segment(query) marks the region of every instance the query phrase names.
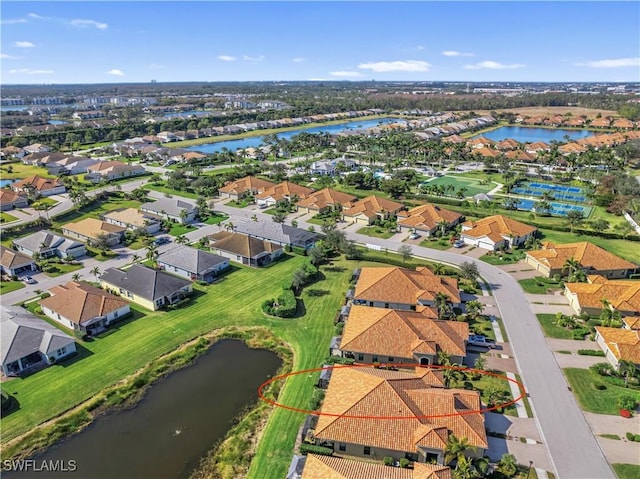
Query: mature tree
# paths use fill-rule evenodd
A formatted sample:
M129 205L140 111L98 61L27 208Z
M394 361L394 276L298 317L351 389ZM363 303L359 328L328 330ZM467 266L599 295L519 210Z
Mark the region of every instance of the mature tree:
M94 266L90 271L91 274L97 279L100 274L100 270L98 266Z
M506 453L502 455L502 456L497 465L497 470L503 474L508 477L512 477L516 474L517 470L517 461L515 457L511 454Z
M344 231L339 230L333 225L326 225L326 224L322 226L322 231L325 236L323 243L330 251L339 252L343 252L346 246L347 242L346 235Z
M322 248L320 248L316 246L313 247L308 250L308 255L312 264L316 266L320 265L325 259L325 254Z
M445 451L444 464L450 464L455 461L455 462L459 462L462 458L466 457L465 454L467 451L475 449L469 442L467 437L457 438L454 434L450 434L448 438L447 445Z
M434 263L433 266L432 270L434 274L439 275L444 274L444 273L446 270L445 266L441 263Z
M609 222L603 219L598 219L591 222L591 226L593 230L597 232L601 232L607 230L610 226Z
M280 212L276 212L273 216L272 214L272 220L277 223L281 223L280 224L284 223L286 219L286 215L284 213Z
M72 280L75 282L79 281L79 280L82 275L79 273L74 273L72 276Z
M108 235L104 233L101 233L96 236L96 238L90 241L91 245L100 251L103 252L109 249L109 239Z
M623 239L627 239L627 238L634 230L633 226L629 224L629 223L625 221L626 222L622 222L615 225L614 230L620 234L623 238Z
M466 261L460 264L460 268L462 277L469 280L474 281L479 277L479 270L477 264L474 262L468 262Z
M485 306L480 302L476 300L471 300L466 303L466 310L468 315L474 319L476 319L481 315L483 311Z
M623 376L624 376L625 380L625 388L628 388L629 380L631 378L637 378L639 374L639 370L637 366L633 362L625 360L620 360L618 366L618 373Z
M180 235L176 237L175 242L178 244L188 244L189 242L188 238L184 235Z
M380 182L380 189L390 195L392 198L397 199L401 197L407 189L408 187L407 183L401 180L395 179L391 179L389 180L384 180Z
M570 229L570 232L573 233L574 229L578 226L582 224L585 218L583 212L578 210L570 210L566 216L566 221Z
M403 263L405 263L411 258L413 251L411 246L409 245L403 244L398 248L398 252L401 256L403 261Z
M293 271L292 278L292 286L297 295L299 294L302 287L306 284L307 280L307 276L306 272L302 269L298 269Z
M154 264L156 260L158 255L158 248L157 244L153 241L151 241L147 244L146 249L146 259Z

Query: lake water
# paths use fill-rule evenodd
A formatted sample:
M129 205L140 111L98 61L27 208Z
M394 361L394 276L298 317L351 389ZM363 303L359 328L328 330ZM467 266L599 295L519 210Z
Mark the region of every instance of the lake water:
M248 405L257 402L257 388L278 370L282 361L271 351L250 349L244 343L234 340L223 340L215 345L192 365L173 373L149 389L143 400L132 409L101 416L83 431L33 458L37 464L51 460L76 461L76 472L38 472L2 473L5 478L69 478L113 479L142 478L165 479L187 478L198 465L200 460L226 433L232 424L232 420Z
M585 130L570 130L562 129L540 128L509 126L504 126L499 128L473 137L476 138L481 136L494 141L500 141L509 138L522 143L529 142L536 142L540 141L548 143L553 140L561 142L566 142L565 135L567 135L573 140L594 136L593 132Z
M0 179L0 188L4 187L13 183L17 181L19 181L19 179Z
M344 123L304 128L277 133L278 138L290 139L294 136L303 132L314 134L315 133L322 133L337 134L349 130L363 130L385 124L402 122L402 120L387 118L381 119L357 121ZM202 144L186 148L187 150L197 151L208 154L222 151L223 148L233 151L245 148L256 148L263 145L262 141L265 135L234 140L230 140L213 143Z
M24 111L29 109L33 107L29 105L14 105L12 106L2 106L0 107L0 111Z

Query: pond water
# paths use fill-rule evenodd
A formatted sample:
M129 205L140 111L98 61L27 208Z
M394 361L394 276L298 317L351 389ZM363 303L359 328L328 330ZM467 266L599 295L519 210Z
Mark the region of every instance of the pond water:
M257 388L278 370L282 361L271 351L250 349L242 341L224 340L215 345L190 366L173 373L150 388L144 398L132 409L112 413L99 417L87 429L34 457L36 466L51 461L60 461L70 467L70 461L75 461L75 472L38 472L2 473L5 478L58 478L71 477L98 479L103 478L168 479L187 478L198 465L200 460L226 433L232 424L232 420L248 405L257 402Z
M344 123L304 128L277 133L278 138L290 139L294 136L303 132L312 134L322 133L337 134L347 130L363 130L385 124L403 122L402 120L390 118L385 118L381 119L356 121ZM186 148L187 150L197 151L208 154L222 151L224 147L232 151L245 148L257 148L263 144L264 135L234 140L230 140L213 143L202 144Z
M565 135L568 135L571 140L575 140L595 135L593 132L586 130L569 130L563 129L541 128L510 126L506 126L472 137L476 138L481 136L494 141L501 141L505 139L510 138L521 143L542 141L548 143L554 140L560 142L566 142Z

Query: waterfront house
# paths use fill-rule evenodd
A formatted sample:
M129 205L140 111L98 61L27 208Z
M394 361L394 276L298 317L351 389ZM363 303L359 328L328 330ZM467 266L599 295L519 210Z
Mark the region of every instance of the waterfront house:
M180 245L159 254L157 260L158 266L168 272L184 277L193 281L197 280L209 283L216 279L218 274L229 267L229 259L200 249L184 245Z
M11 184L10 186L12 190L18 193L24 193L26 194L33 193L39 196L47 197L50 196L64 193L66 189L62 181L56 178L44 178L37 175L34 175Z
M410 479L452 479L451 469L446 466L436 464L414 463L412 468L391 467L380 462L365 461L337 456L330 456L311 454L304 456L297 456L301 458L295 464L302 464L302 473L298 475L293 475L299 467L294 469L285 479Z

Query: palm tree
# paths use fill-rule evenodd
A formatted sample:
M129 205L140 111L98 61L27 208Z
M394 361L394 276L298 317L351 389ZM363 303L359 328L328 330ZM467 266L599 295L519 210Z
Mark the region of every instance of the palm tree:
M136 254L132 255L132 260L134 263L137 262L140 258L140 256Z
M449 296L442 292L438 292L434 299L434 305L438 311L438 315L439 319L445 319L451 316L452 311L451 308L451 302Z
M587 282L587 275L584 270L580 269L577 269L569 278L569 282L576 283L580 283Z
M581 265L580 262L573 257L567 259L563 265L563 270L567 270L567 276L570 277L577 271L581 269Z
M100 270L98 266L94 266L90 271L91 274L97 279L97 278L100 274Z
M476 319L481 315L484 310L484 305L480 302L476 300L471 300L466 303L466 310L468 315L474 319Z
M233 232L235 228L235 225L230 221L225 224L225 230L228 231Z
M507 477L511 477L515 475L517 471L517 461L515 457L511 454L504 453L502 456L497 465L497 470L502 473Z
M447 444L445 451L445 455L444 460L445 464L450 464L455 461L458 462L463 458L466 458L465 453L469 450L474 450L475 452L475 447L469 444L467 437L459 439L453 434L449 434Z
M460 380L465 378L464 372L459 369L461 366L455 363L453 363L442 369L444 385L445 388L449 388L452 381Z
M637 377L639 371L636 365L632 362L625 360L620 360L618 366L618 372L625 377L625 388L628 388L629 378L632 377Z
M184 235L180 235L176 238L175 242L179 244L186 244L189 242L188 238Z
M158 247L156 243L155 242L151 242L147 245L146 250L146 259L151 262L154 263L158 255Z
M75 282L79 281L79 280L81 276L81 274L79 273L74 273L72 276L72 280Z
M445 266L441 263L435 263L433 266L433 273L437 275L440 275L444 273L445 271Z

